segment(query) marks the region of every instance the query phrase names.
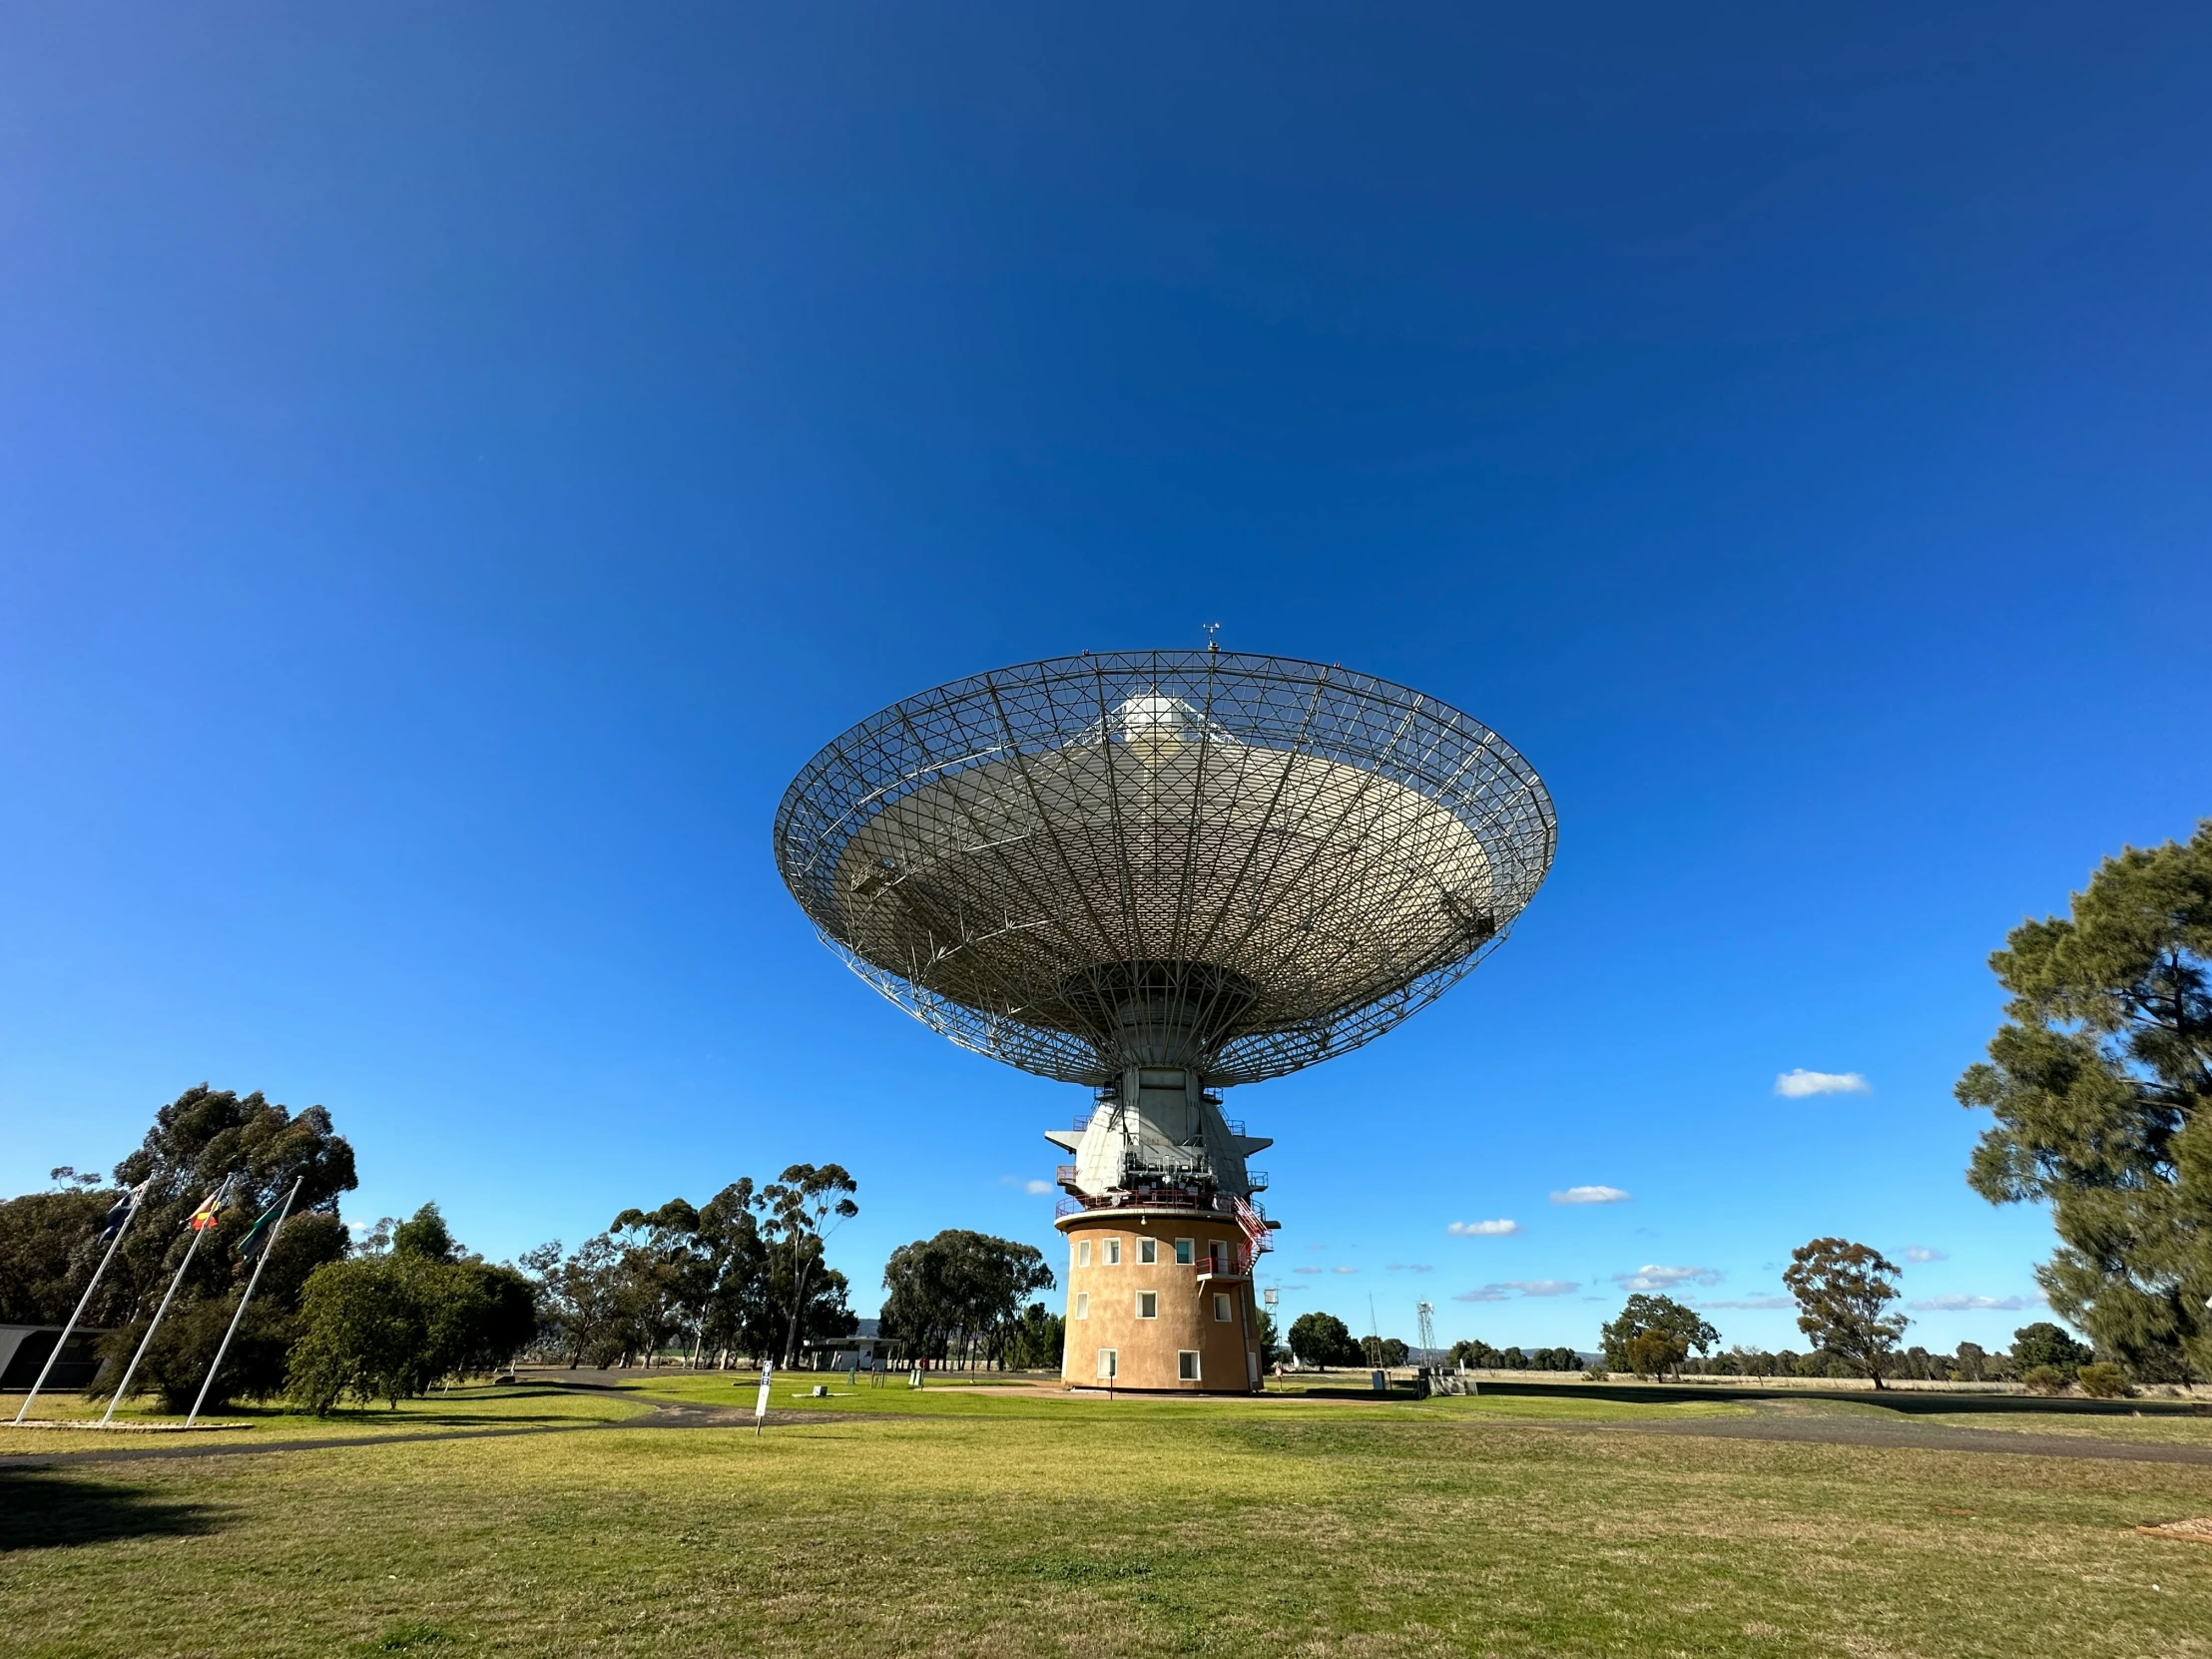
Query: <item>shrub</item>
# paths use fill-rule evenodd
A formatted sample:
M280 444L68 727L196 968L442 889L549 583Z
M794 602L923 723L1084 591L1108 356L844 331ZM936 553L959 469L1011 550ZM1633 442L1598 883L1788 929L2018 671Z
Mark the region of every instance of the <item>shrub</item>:
M1602 1364L1588 1366L1582 1374L1582 1380L1601 1382L1609 1380L1609 1372Z
M2067 1391L2068 1382L2064 1375L2055 1368L2048 1366L2036 1366L2023 1373L2020 1380L2029 1390L2040 1394L2055 1395Z
M2049 1322L2037 1322L2015 1331L2012 1358L2021 1369L2023 1382L2028 1371L2040 1368L2052 1369L2069 1380L2078 1368L2091 1360L2092 1352L2087 1346L2074 1340L2058 1326Z
M2138 1391L2126 1375L2118 1366L2103 1361L2084 1366L2078 1371L2075 1381L2083 1393L2093 1398L2112 1398L2131 1397Z
M1669 1334L1657 1331L1643 1331L1630 1338L1622 1345L1626 1368L1640 1377L1659 1377L1685 1357L1683 1346Z

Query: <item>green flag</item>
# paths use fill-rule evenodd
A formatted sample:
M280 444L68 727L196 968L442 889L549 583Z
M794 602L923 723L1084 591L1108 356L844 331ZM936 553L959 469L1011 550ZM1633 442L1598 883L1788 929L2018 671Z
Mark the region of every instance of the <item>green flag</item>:
M257 1218L239 1243L238 1250L242 1260L251 1260L265 1248L274 1231L272 1226L283 1208L283 1201L279 1200L269 1207Z

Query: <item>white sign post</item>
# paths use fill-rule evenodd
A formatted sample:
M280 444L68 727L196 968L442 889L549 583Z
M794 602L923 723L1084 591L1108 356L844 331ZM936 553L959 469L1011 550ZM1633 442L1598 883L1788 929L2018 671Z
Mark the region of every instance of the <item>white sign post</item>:
M768 1411L774 1368L774 1361L764 1361L755 1409L756 1437L760 1436L764 1419Z

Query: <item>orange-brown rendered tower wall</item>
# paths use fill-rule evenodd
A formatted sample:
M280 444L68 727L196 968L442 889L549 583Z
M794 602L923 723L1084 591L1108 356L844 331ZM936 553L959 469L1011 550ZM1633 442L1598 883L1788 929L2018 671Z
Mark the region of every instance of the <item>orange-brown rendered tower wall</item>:
M1234 1216L1211 1210L1133 1204L1071 1213L1055 1223L1068 1240L1067 1300L1063 1376L1065 1385L1166 1392L1251 1392L1262 1386L1249 1255Z

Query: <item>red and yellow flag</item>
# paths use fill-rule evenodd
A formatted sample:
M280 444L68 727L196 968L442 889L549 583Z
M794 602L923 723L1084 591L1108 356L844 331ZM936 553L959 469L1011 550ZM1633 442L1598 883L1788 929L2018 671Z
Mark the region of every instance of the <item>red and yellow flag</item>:
M204 1231L216 1225L222 1209L222 1192L220 1188L191 1216L189 1225L192 1230Z

